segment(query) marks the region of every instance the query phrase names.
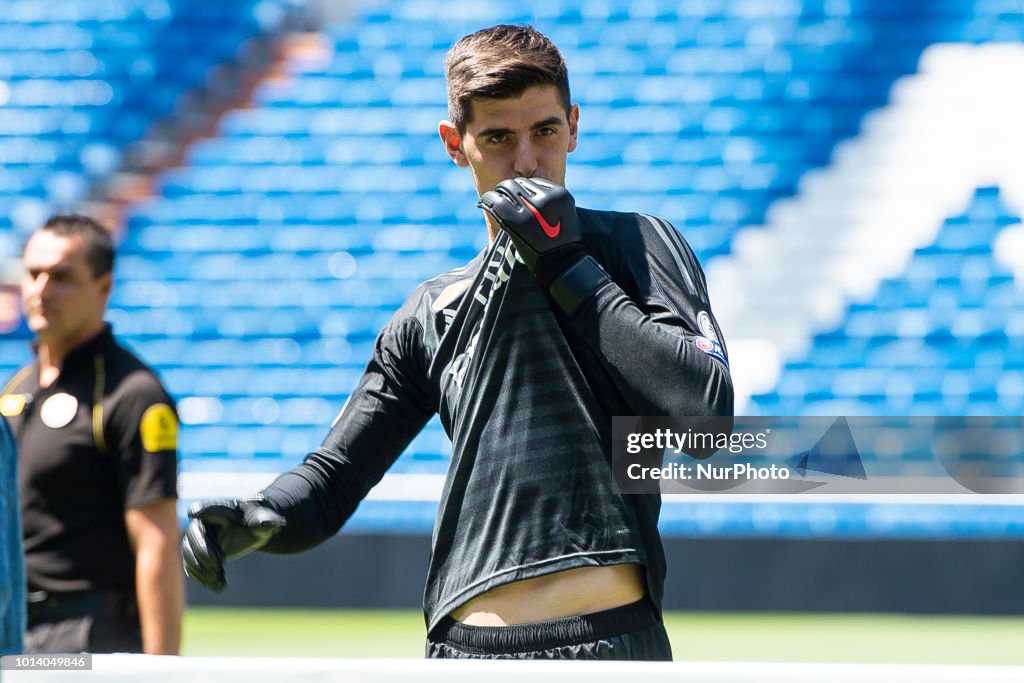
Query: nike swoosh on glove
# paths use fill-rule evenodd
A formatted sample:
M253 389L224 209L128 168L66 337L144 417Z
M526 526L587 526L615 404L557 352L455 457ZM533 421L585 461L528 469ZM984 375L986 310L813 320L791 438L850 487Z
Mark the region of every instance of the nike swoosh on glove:
M535 278L546 287L586 254L581 241L581 234L574 198L565 188L543 178L520 178L503 180L493 189L483 194L477 205L496 219L503 230L509 234L521 258Z

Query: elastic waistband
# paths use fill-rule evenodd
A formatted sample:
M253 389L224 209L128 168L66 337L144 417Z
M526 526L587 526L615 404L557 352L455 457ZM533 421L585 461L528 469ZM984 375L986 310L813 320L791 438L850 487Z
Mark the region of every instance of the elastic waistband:
M569 645L582 644L642 630L658 623L658 618L649 601L645 598L634 603L590 614L507 626L479 626L463 624L446 615L430 634L430 640L437 642L446 642L464 651L501 654L544 650Z

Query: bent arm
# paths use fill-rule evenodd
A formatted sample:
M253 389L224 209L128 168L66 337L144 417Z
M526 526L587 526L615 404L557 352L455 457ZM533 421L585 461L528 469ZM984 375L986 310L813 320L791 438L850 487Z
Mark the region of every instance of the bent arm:
M599 358L636 415L732 415L733 399L725 349L711 314L703 274L689 246L675 228L659 218L644 215L576 210L574 197L563 187L545 180L520 178L504 180L482 196L478 205L496 220L514 244L521 260Z
M711 311L704 275L687 243L670 224L657 218L636 215L634 240L614 241L601 259L612 265L613 279L593 256L585 256L564 272L550 287L552 298L595 352L636 415L700 416L733 414L733 390L724 340Z
M701 416L733 414L733 391L730 373L725 365L698 348L694 342L694 336L681 327L660 323L643 311L610 279L584 303L572 322L597 354L636 414L645 415Z

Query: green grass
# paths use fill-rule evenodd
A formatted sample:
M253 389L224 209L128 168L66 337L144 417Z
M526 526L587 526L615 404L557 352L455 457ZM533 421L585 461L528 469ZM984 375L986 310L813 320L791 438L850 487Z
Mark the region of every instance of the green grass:
M852 662L962 664L1024 664L1024 618L823 614L697 614L675 613L666 618L676 660Z
M676 660L929 663L950 664L1024 664L1024 617L950 617L883 615L731 614L676 612L665 616ZM419 611L365 610L326 610L189 608L185 617L183 654L195 656L406 657L423 657L424 625Z
M185 613L182 655L340 657L423 657L425 629L421 612L415 611L373 610L228 609L211 608L190 608Z

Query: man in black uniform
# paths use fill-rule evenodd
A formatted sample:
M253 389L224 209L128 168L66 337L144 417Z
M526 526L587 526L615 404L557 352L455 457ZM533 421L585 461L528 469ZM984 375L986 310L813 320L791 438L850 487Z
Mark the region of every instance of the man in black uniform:
M176 515L176 452L177 420L172 401L153 372L115 340L103 318L112 285L113 243L108 231L92 219L81 216L56 216L30 237L24 251L23 301L28 324L37 336L34 362L18 371L2 390L0 412L9 420L16 437L29 600L26 652L139 652L177 654L184 590L177 550L179 534Z
M730 415L732 392L725 348L710 310L703 273L681 235L663 219L643 215L577 209L564 184L566 156L576 147L579 109L571 104L565 63L549 39L528 27L497 26L460 39L445 59L451 120L439 124L440 137L455 164L471 169L486 217L491 244L468 264L420 285L380 334L366 372L319 449L253 499L215 501L194 506L182 549L187 573L215 591L225 586L224 561L258 548L281 553L306 549L332 536L436 411L453 443L453 453L438 512L424 600L429 657L671 659L661 615L665 561L657 525L660 497L619 494L613 484L610 452L613 415Z

